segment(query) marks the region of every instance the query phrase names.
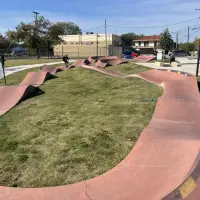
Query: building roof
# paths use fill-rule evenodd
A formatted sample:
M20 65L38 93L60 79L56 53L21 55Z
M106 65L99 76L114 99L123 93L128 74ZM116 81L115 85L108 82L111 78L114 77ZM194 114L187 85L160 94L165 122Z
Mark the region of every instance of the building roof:
M156 35L152 35L154 36L143 36L143 37L136 40L133 41L159 41L160 40L160 36Z

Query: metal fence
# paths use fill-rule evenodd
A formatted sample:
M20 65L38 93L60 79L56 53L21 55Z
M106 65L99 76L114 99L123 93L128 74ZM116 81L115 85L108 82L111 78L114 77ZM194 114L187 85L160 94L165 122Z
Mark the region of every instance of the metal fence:
M109 46L107 50L105 47L106 46L100 46L98 47L93 45L89 46L84 45L80 46L60 45L58 45L54 47L54 56L58 57L63 56L67 54L69 56L73 58L85 58L91 56L107 56L105 55L114 56L121 56L122 54L122 48L120 47Z
M71 47L63 48L61 45L60 48L54 48L54 52L52 49L51 51L46 48L41 48L39 49L40 55L41 58L50 59L59 59L66 55L68 55L68 57L73 59L82 58L87 58L90 56L104 56L106 55L106 51L105 47L99 47L98 49L95 47ZM8 49L4 50L5 49L0 49L0 54L4 54L6 59L33 59L37 57L37 53L36 50L32 50L18 51L14 53L13 53L12 49ZM122 48L120 47L113 47L111 46L108 48L107 55L112 56L117 56L121 57L122 53Z

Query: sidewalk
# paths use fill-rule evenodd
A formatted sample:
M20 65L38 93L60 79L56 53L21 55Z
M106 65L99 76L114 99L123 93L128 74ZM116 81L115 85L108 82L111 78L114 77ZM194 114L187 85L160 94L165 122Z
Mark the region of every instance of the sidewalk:
M50 65L61 64L65 64L62 62L54 62L52 63L43 63L39 64L25 65L11 67L5 68L5 76L11 75L11 74L22 71L28 69L40 67L44 65ZM4 78L3 77L3 72L4 71L0 70L0 79ZM73 62L76 60L69 60L69 62Z
M197 60L190 60L182 58L181 59L183 60L177 59L179 60L175 59L181 64L181 66L175 67L158 67L154 64L156 63L136 63L136 64L151 68L162 69L176 70L182 72L190 73L191 74L196 75Z

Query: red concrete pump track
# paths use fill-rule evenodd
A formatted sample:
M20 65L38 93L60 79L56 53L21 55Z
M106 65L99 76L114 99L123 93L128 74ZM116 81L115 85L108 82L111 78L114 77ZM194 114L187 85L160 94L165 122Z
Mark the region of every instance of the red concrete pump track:
M140 78L163 87L164 92L157 102L156 108L151 121L142 133L134 148L124 160L115 167L104 174L89 180L65 186L40 188L22 188L0 187L0 200L162 200L179 200L183 199L190 200L195 200L200 199L200 164L199 160L200 136L200 98L196 78L192 75L160 70L151 70L142 73L131 75L126 75L112 70L102 69L95 65L96 61L94 58L89 58L91 65L86 65L85 61L77 61L76 64L101 72L105 74L121 78L132 77ZM56 70L45 67L41 72L36 73L29 73L19 86L6 86L0 87L0 116L12 108L16 103L23 99L25 94L29 93L41 84L49 74L55 74ZM114 58L112 60L119 60Z

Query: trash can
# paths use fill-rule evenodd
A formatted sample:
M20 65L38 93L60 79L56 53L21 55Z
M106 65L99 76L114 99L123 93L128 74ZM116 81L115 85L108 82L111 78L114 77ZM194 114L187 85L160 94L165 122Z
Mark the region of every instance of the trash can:
M125 59L131 59L133 57L130 55L125 55Z

